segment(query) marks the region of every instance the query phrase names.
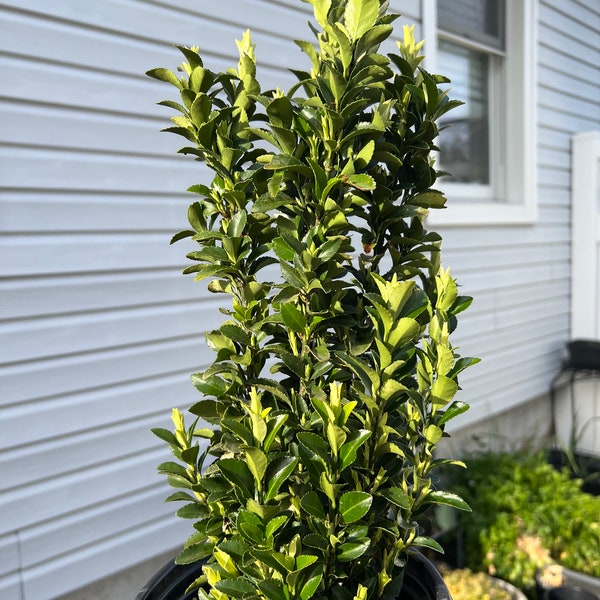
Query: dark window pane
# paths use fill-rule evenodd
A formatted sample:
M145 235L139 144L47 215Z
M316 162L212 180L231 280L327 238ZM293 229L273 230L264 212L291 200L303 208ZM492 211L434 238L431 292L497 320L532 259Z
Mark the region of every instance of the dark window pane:
M438 28L477 41L498 49L504 49L504 19L505 11L504 0L437 0L438 18Z
M468 49L440 39L438 50L438 69L451 79L451 97L461 100L466 104L448 113L448 118L440 123L442 130L438 139L441 168L451 173L453 177L450 181L467 183L490 184L489 151L489 102L488 79L489 59L486 54Z

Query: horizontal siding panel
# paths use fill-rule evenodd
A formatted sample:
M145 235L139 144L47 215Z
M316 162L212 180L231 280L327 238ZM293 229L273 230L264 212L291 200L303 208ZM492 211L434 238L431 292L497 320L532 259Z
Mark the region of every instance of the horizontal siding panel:
M49 599L65 593L133 566L150 558L164 554L172 549L174 555L190 532L190 523L170 518L161 520L122 534L111 539L55 559L25 570L23 574L23 587L27 599Z
M19 13L0 8L0 14L4 24L0 47L2 53L31 57L34 61L43 60L105 72L139 77L149 69L163 63L179 60L180 53L168 44L159 42L132 38L104 30L94 30L90 28L91 23L72 23L62 20L51 20L40 14ZM37 10L48 9L51 17L60 17L61 2L45 5L38 3ZM43 58L36 52L36 48L44 47ZM121 21L123 25L136 23L125 18ZM80 5L77 12L81 13L85 12L85 7ZM104 1L98 8L106 6Z
M83 6L76 0L63 0L46 7L36 7L36 14L46 14L52 18L58 17L84 26L98 28L123 35L127 38L133 37L168 45L175 41L180 44L200 46L203 53L224 53L232 59L237 59L237 50L234 39L239 39L247 26L243 16L254 12L253 23L274 23L274 20L264 21L264 12L257 8L257 2L226 0L225 5L231 5L228 11L223 5L217 9L217 19L212 18L212 8L206 11L208 16L203 16L186 6L184 19L181 11L157 4L126 0L105 0L96 6ZM271 34L270 28L262 26L262 30L255 30L253 34L261 64L269 64L278 70L282 66L298 64L299 51L296 46ZM294 20L281 28L292 37L297 37L300 30L311 34L303 21ZM31 10L31 3L26 0L11 0L10 5ZM233 15L234 24L228 24L219 20L219 12L230 20ZM70 40L70 48L76 47L76 41ZM287 12L276 9L281 15ZM112 62L109 55L108 65Z
M578 115L578 114L568 109L568 102L566 110L559 110L550 103L547 104L540 100L537 113L539 122L548 128L554 129L560 132L568 134L573 134L579 132L589 131L593 126L589 119Z
M109 538L160 520L175 520L173 513L182 504L178 503L165 503L164 500L170 492L166 485L161 485L136 491L129 496L58 518L52 521L26 528L21 535L22 564L24 568L29 568L64 554L85 548ZM160 479L157 473L155 479ZM186 523L190 528L191 522Z
M0 576L0 597L4 600L25 600L21 594L22 586L20 574L15 573L7 576Z
M0 160L3 166L2 186L6 188L23 189L92 190L159 194L180 193L192 184L208 179L208 172L205 166L184 157L166 158L119 156L99 153L87 154L65 151L40 149L10 148L0 148ZM35 164L36 178L31 178L31 164Z
M565 169L556 169L542 165L538 165L538 181L540 185L545 186L557 187L565 189L570 188L571 182L570 171Z
M19 537L15 534L10 534L5 536L0 537L0 581L3 576L17 571L20 565L19 544ZM1 594L0 598L5 598Z
M538 164L548 167L554 167L560 170L569 172L569 170L567 166L570 160L570 152L568 148L560 149L539 148L537 153L538 155Z
M567 73L559 71L554 65L542 66L538 70L538 77L545 87L559 92L572 94L587 100L597 107L596 99L600 93L600 69L592 71L590 79L586 80L574 79L573 73Z
M0 67L3 73L3 96L11 101L50 104L113 113L149 117L160 117L165 114L164 108L156 105L156 101L161 99L166 89L159 83L143 77L136 79L109 74L76 69L59 65L32 62L25 59L4 56L0 58Z
M563 13L551 6L546 2L541 2L538 11L539 19L541 23L557 30L563 36L570 38L569 45L574 41L581 43L586 45L584 60L593 64L597 64L600 57L600 49L598 46L598 33L600 26L598 16L590 12L584 11L582 6L570 2L568 12ZM580 20L577 20L579 14Z
M554 81L558 79L570 81L568 88L572 88L575 82L577 86L583 85L584 89L597 86L600 75L600 67L595 63L586 62L575 54L567 52L560 47L555 45L556 33L554 29L546 28L542 25L539 32L538 58L539 66L538 73L543 73L545 79L539 79L549 86Z
M162 268L178 269L186 265L182 246L170 246L164 234L146 234L142 233L116 234L83 235L29 236L0 238L0 276L15 277L80 273L119 271ZM110 289L105 292L110 295Z
M509 227L505 226L489 228L481 227L464 229L440 226L439 229L444 239L443 244L444 253L453 249L474 249L481 250L491 247L509 247L515 244L531 245L540 244L568 243L570 240L569 231L563 227Z
M81 433L83 440L88 433L95 438L94 430L102 428L102 435L112 435L109 427L149 416L152 422L151 427L169 426L170 410L175 407L181 408L199 399L199 394L189 380L190 373L203 365L197 365L188 371L134 383L118 385L105 390L80 393L68 396L35 402L33 411L31 405L20 405L0 409L4 431L0 443L0 450L14 450L17 458L20 452L29 453L22 447L33 446L51 438L56 452L61 453L61 448L77 442L63 436L72 436ZM155 439L149 434L150 426L142 432L150 440ZM49 468L64 468L61 464ZM27 427L22 426L26 420Z
M171 155L184 145L184 138L158 131L168 124L166 110L164 117L153 119L122 115L105 115L89 111L11 102L0 103L0 113L2 120L2 127L0 131L0 142L12 145L21 145L54 148L90 150L114 153L141 155Z
M175 200L171 195L160 198L148 198L142 194L133 196L115 194L73 193L50 194L46 190L37 192L0 192L0 203L2 203L2 214L0 218L0 232L11 233L53 233L110 232L162 231L165 247L169 244L172 233L189 227L186 217L187 205L195 200L191 193ZM182 180L182 189L186 186Z
M483 291L496 289L501 281L503 287L516 289L521 286L544 282L561 277L569 276L569 265L560 263L556 265L549 263L541 263L536 265L527 265L518 269L513 267L497 268L493 270L484 272L461 273L457 270L454 272L466 293L475 295Z
M49 440L37 439L24 446L24 440L17 440L18 448L0 453L0 470L2 474L2 490L6 491L25 486L33 482L38 483L108 462L118 460L123 457L137 455L156 449L160 442L149 432L152 427L170 425L163 416L151 415L147 416L134 416L126 421L107 427L95 425L93 429L89 429L90 420L87 427L69 437ZM39 456L44 456L44 461L39 460ZM154 411L160 408L153 406Z
M548 299L544 298L535 303L505 307L499 305L493 313L481 313L473 315L466 314L460 321L460 327L457 331L461 344L476 345L484 349L488 346L490 351L502 349L503 345L496 337L503 334L513 336L512 346L517 336L521 336L521 328L536 322L540 330L544 331L547 338L548 324L548 318L551 322L555 317L560 316L568 307L568 301L562 296L553 296ZM492 336L492 339L485 341L485 336ZM519 294L518 290L514 290L515 295Z
M0 398L0 407L27 402L67 394L72 394L103 387L112 387L122 383L154 378L159 374L190 373L211 362L214 354L199 339L197 335L193 338L160 343L149 344L142 346L53 359L7 367L0 367L0 377L3 382L3 392Z
M0 493L0 535L25 528L35 522L41 522L61 516L110 499L129 494L134 490L144 488L156 478L156 467L165 457L163 449L145 452L142 456L127 457L115 462L105 464L38 483L32 482L28 487Z
M539 147L570 151L571 143L571 136L569 132L558 130L552 127L553 123L542 123L538 128L538 143Z
M201 297L207 293L201 283L194 282L192 276L184 277L176 270L156 271L133 273L100 274L85 276L69 276L27 280L21 279L0 281L0 292L4 305L0 314L0 321L37 316L41 316L138 306L154 303L180 302Z
M475 256L469 250L450 249L445 252L444 263L450 265L459 265L461 273L474 272L480 273L484 264L487 271L500 267L521 267L551 262L565 255L561 248L548 248L542 245L512 245L506 248L490 248L483 250Z
M211 329L218 326L222 320L216 304L186 304L179 305L136 308L92 314L46 318L0 324L0 363L13 363L55 356L67 355L177 338L200 333L200 326Z
M595 97L578 96L570 90L555 90L541 85L538 89L538 100L540 104L561 113L574 112L581 118L587 118L590 122L587 128L593 128L595 123L600 122L600 108Z

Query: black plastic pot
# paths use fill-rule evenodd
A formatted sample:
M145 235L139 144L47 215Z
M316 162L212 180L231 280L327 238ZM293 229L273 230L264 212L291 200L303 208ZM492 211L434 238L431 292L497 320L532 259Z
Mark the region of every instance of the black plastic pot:
M582 370L600 371L600 341L594 340L573 340L567 344L568 350L568 365L571 369Z
M546 596L547 600L600 600L597 595L589 591L579 587L571 586L561 586L547 591Z
M194 600L198 595L194 592L185 595L186 588L202 574L202 563L196 563L189 565L177 565L170 561L150 579L137 594L135 600ZM397 600L452 600L440 574L429 560L419 553L412 553L406 569L403 589Z

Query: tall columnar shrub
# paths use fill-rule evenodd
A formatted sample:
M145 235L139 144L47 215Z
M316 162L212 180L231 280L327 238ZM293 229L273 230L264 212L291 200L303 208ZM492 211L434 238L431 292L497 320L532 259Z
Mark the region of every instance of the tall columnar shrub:
M168 499L185 502L178 515L193 519L195 531L177 560L184 563L207 558L200 597L301 600L333 594L337 598L393 597L401 587L407 548L437 544L419 534L418 517L431 505L441 503L466 508L460 498L436 489L431 476L442 460L433 456L448 421L468 408L455 398L459 373L475 359L460 359L448 339L459 313L469 305L447 270L440 268L440 236L423 227L428 211L445 207L445 196L433 188L438 175L431 157L439 118L458 103L447 98L447 78L425 72L412 29L406 28L396 54L378 54L379 45L391 36L396 15L387 14L387 3L376 0L313 0L316 42L297 41L311 63L306 71L294 71L299 82L289 90L262 90L256 75L255 51L248 31L238 43L238 67L219 74L205 66L196 48L179 47L185 58L179 74L156 68L148 75L177 87L182 100L161 102L179 113L168 130L184 137L189 144L180 151L206 163L214 173L213 182L189 188L199 198L189 207L190 228L173 239L190 238L198 245L185 272L207 281L209 291L229 297L224 323L205 337L216 358L207 369L191 376L202 398L190 408L194 421L188 426L179 410L173 412L174 431L154 430L170 445L176 460L159 466L177 491Z

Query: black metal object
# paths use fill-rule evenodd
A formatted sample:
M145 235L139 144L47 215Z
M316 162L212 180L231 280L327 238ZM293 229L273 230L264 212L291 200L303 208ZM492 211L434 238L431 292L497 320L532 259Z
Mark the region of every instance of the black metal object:
M198 597L196 592L185 593L186 588L202 574L202 562L198 562L188 565L176 565L172 560L155 574L144 586L136 596L135 600L192 600ZM415 552L410 554L405 573L403 589L397 600L451 600L451 597L441 575L430 561L420 553Z
M584 371L596 371L600 372L600 341L592 340L573 340L567 344L568 352L568 357L567 364L570 369Z

